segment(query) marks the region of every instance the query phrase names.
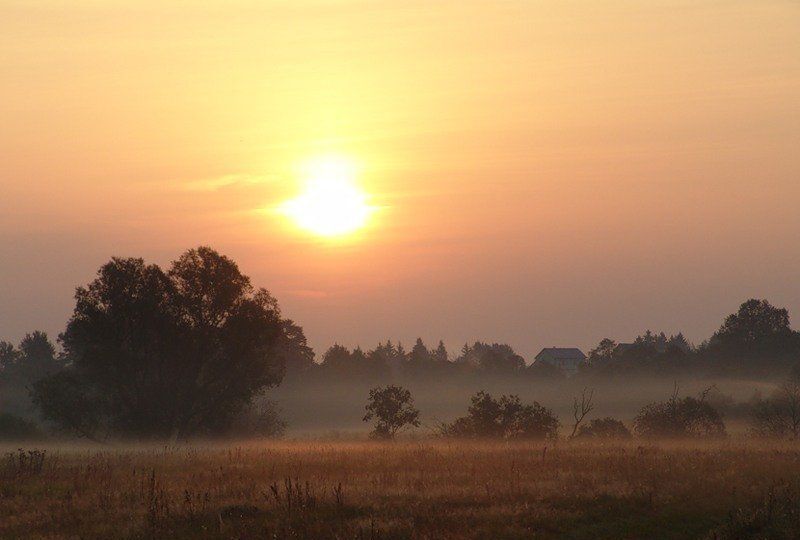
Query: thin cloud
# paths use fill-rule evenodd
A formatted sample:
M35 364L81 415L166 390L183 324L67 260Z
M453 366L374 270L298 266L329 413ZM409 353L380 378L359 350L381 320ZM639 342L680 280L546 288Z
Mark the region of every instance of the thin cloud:
M272 183L278 180L274 177L261 175L259 176L239 174L232 174L214 178L194 180L182 182L180 186L183 190L192 191L216 191L232 187L238 187Z

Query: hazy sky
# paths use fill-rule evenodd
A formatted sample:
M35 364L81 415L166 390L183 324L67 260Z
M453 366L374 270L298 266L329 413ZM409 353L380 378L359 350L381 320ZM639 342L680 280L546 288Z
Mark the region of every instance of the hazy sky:
M244 272L276 294L286 314L301 323L318 353L334 341L372 346L379 338L444 340L454 348L471 339L505 341L530 358L544 345L590 347L606 335L624 341L647 328L683 333L699 342L747 297L765 297L800 317L800 3L793 1L394 1L156 2L0 0L0 338L18 340L27 330L61 331L72 309L74 287L87 283L112 255L137 256L165 265L188 248L205 243L234 258ZM361 233L333 242L303 233L270 209L299 191L298 166L326 152L347 156L360 165L359 182L379 209Z

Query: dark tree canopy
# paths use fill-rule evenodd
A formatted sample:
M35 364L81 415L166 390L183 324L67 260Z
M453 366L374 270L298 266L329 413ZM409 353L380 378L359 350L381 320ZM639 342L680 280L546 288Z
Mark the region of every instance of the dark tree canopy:
M785 373L800 355L800 334L791 330L787 309L773 307L767 300L752 299L743 303L737 312L728 316L720 328L702 348L701 357L705 362L715 367L717 372L726 371L757 375L781 371Z
M523 404L517 395L502 396L498 401L483 390L472 396L467 416L456 419L453 423L441 425L441 431L445 436L475 438L540 439L556 439L560 423L554 413L534 400L533 404Z
M385 358L378 354L377 350L366 353L359 347L351 351L342 345L334 344L323 355L320 369L325 378L337 377L352 380L363 380L370 381L379 379L388 372L388 365Z
M614 359L615 352L617 348L617 343L613 340L609 338L605 338L600 341L597 347L590 351L587 358L587 365L593 367L599 367L610 364Z
M12 343L4 341L0 341L0 373L9 368L14 364L18 356L18 352Z
M478 341L471 345L465 345L461 352L461 356L455 360L457 363L464 364L488 371L498 373L513 373L521 370L525 368L525 359L516 353L512 347L506 344L495 343L489 344Z
M417 338L415 343L405 360L405 369L410 373L420 374L430 370L436 362L433 352L428 349L421 338Z
M35 331L27 334L21 341L18 348L7 342L0 342L0 372L6 381L23 386L34 382L39 379L56 371L62 367L62 363L58 356L54 345L45 332Z
M63 360L57 353L54 345L49 339L45 332L35 331L23 337L17 348L7 342L0 342L0 412L12 413L31 420L36 416L30 394L31 385L63 368Z
M788 310L774 307L766 300L750 299L742 304L737 312L728 316L718 331L712 336L712 341L742 345L755 343L761 340L769 340L789 337L792 333L789 323Z
M284 364L287 374L298 375L307 372L314 364L314 351L308 344L302 328L289 319L286 319L281 322L282 330L282 334L275 349Z
M449 357L444 343L440 340L436 349L428 349L421 338L417 338L415 344L411 350L402 361L403 373L408 376L412 377L423 378L430 380L431 377L440 378L447 372L447 368L450 367Z
M654 332L647 330L629 343L619 343L609 338L605 338L593 349L589 351L586 364L582 370L583 374L591 373L605 376L658 375L674 375L679 372L696 367L692 363L694 351L692 346L681 333L669 336L664 332Z
M294 355L307 356L302 329L281 318L277 302L265 289L254 289L232 260L205 246L185 252L166 272L137 258L115 258L101 268L94 282L77 290L75 310L61 339L65 354L72 363L68 373L41 382L33 393L46 417L85 436L89 430L141 437L186 437L225 430L235 416L263 389L281 382L286 359ZM80 425L58 413L58 403L62 400L97 411L93 420Z
M433 356L435 360L441 364L445 365L449 360L449 354L445 346L444 341L440 340L437 347L435 351L433 351Z

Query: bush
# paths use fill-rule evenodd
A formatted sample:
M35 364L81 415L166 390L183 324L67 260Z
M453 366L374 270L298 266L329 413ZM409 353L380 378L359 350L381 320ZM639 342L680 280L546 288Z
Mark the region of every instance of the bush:
M756 398L752 405L751 416L750 420L752 433L757 436L796 439L800 434L800 376L795 372L787 381L781 384L769 398L765 399Z
M552 411L536 402L530 405L522 404L519 397L515 395L503 396L497 401L488 393L481 391L471 398L471 404L468 410L468 416L459 418L450 424L444 424L440 426L441 433L446 436L456 437L479 438L534 439L556 439L560 423Z
M720 437L725 435L725 426L718 412L706 399L708 391L703 392L699 398L688 397L679 399L676 391L668 401L652 403L642 408L634 421L634 429L637 434L644 437L683 438L712 437Z
M25 440L39 439L43 437L41 432L36 424L14 415L6 413L0 413L0 441Z
M618 439L631 438L631 431L620 421L610 417L599 419L593 419L588 425L580 427L576 437L591 438Z

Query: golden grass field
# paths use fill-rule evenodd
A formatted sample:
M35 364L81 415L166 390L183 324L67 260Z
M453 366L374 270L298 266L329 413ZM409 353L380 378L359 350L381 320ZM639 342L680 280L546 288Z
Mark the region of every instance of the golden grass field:
M0 537L5 538L442 538L594 538L800 538L797 489L800 472L800 445L732 440L703 443L586 442L524 443L410 440L393 443L303 441L155 446L48 446L42 462L39 455L6 446L0 466Z

